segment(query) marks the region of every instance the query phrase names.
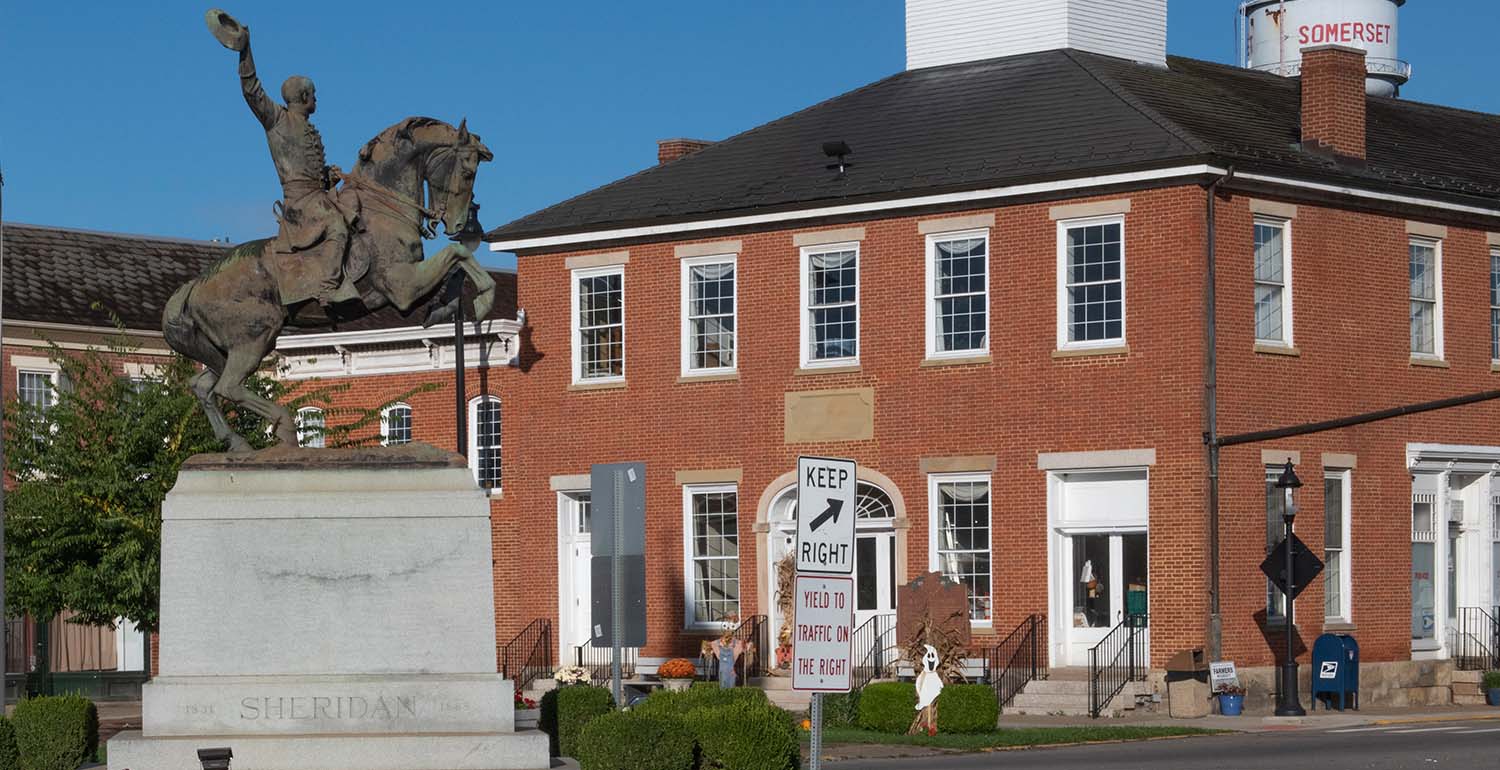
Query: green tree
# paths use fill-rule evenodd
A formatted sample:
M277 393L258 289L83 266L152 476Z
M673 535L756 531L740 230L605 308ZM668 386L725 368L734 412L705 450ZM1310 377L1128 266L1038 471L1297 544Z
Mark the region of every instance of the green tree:
M6 587L10 611L48 620L65 609L75 611L74 622L109 626L122 616L148 632L158 628L161 506L184 460L198 453L223 451L188 386L198 366L180 356L154 360L154 370L142 377L124 378L118 369L120 360L144 360L122 335L103 348L66 352L54 345L50 356L62 371L50 405L44 409L14 399L4 406L7 425L6 467L14 483L6 498ZM297 390L294 398L285 382L257 374L247 385L265 396L285 401L292 410L312 404L325 408L329 425L324 431L327 446L363 444L377 440L380 409L435 385L404 392L376 409L330 409L330 398L348 385L317 386ZM230 425L259 448L270 442L263 418L222 401Z

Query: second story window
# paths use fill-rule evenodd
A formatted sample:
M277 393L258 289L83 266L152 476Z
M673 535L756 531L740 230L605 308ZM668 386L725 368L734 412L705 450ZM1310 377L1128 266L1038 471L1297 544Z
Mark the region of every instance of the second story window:
M1492 345L1492 360L1500 362L1500 249L1491 253L1490 292ZM1497 575L1500 575L1500 562L1497 562ZM1499 593L1496 598L1500 598Z
M988 350L988 231L929 236L927 241L928 261L928 357L981 354Z
M683 374L706 374L734 372L736 364L736 310L737 288L736 261L734 256L713 256L682 260Z
M802 365L807 366L853 364L858 362L859 328L859 305L858 272L859 246L853 243L802 249L802 298Z
M1059 287L1059 318L1058 341L1060 348L1108 347L1124 343L1125 316L1123 219L1113 219L1060 222Z
M41 412L49 410L55 401L55 376L52 372L20 370L18 374L18 400L22 403Z
M1413 356L1441 359L1443 354L1442 345L1441 260L1440 242L1414 239L1409 243L1410 321L1411 352Z
M1290 347L1292 343L1290 227L1288 222L1257 219L1254 225L1254 286L1255 336L1257 342Z
M381 421L382 443L388 446L406 444L412 441L412 408L405 404L397 404L387 408L383 413Z
M480 487L487 489L497 489L501 487L502 429L500 400L493 396L484 396L470 402L470 466Z
M296 416L296 424L298 439L299 447L320 448L325 447L325 419L323 410L316 407L303 407L298 410Z
M573 271L573 378L575 382L618 381L624 379L624 322L623 267L613 266L603 268Z

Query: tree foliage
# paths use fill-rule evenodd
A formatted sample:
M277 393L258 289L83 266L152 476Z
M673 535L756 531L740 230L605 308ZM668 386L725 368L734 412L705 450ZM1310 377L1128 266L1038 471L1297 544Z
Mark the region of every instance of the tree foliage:
M121 334L104 348L75 351L52 346L51 357L61 371L50 406L44 410L14 399L6 403L6 469L14 482L6 496L6 589L10 611L48 620L66 609L77 613L72 622L107 626L124 617L148 632L158 629L161 507L182 463L194 454L223 451L188 384L200 369L184 357L144 358ZM331 397L348 386L291 387L273 378L256 375L246 385L269 398L284 400L292 410L309 405L323 406L329 418L324 438L329 447L377 441L380 406L373 409L328 409ZM271 441L263 418L222 401L230 425L259 449ZM144 376L123 377L120 366L122 360L149 361ZM392 398L389 403L409 398L413 391Z

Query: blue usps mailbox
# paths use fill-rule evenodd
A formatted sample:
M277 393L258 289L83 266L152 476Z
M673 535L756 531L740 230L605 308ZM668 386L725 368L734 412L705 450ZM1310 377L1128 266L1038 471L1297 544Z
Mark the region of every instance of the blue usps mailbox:
M1336 708L1341 711L1348 705L1358 710L1359 676L1360 655L1358 643L1352 636L1340 634L1322 634L1314 643L1312 661L1313 666L1312 687L1313 707L1321 700L1327 709Z

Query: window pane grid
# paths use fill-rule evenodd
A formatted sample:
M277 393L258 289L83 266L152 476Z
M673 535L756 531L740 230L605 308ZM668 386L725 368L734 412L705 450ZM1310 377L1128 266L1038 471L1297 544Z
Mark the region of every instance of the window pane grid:
M985 481L959 481L937 483L938 531L936 549L940 568L946 577L967 587L969 594L971 620L988 621L992 616L990 548L990 508L989 483Z
M1284 320L1285 258L1284 230L1281 226L1257 223L1254 228L1255 248L1255 318L1257 339L1278 342L1285 341Z
M390 408L386 413L385 422L386 428L385 445L398 445L410 443L412 439L412 412L409 407L399 406Z
M323 448L325 444L325 417L323 411L317 408L303 408L298 411L296 416L298 439L298 446L312 448Z
M1437 305L1436 282L1437 278L1436 249L1433 245L1411 243L1410 248L1409 273L1410 293L1410 323L1411 349L1413 353L1432 355L1436 353L1436 313Z
M1344 515L1345 511L1344 482L1342 476L1325 478L1324 488L1325 538L1325 549L1324 560L1326 567L1324 575L1325 601L1325 617L1342 618L1346 617L1343 593L1344 554L1345 548Z
M858 352L857 284L858 279L857 254L852 250L808 254L808 296L810 360L820 360L855 358Z
M693 620L698 623L722 622L739 616L738 526L737 492L707 492L692 494L690 498L693 588Z
M1283 537L1285 528L1282 518L1283 506L1285 495L1284 490L1276 487L1276 482L1282 469L1267 467L1265 479L1266 501L1266 523L1267 527L1266 552L1268 556ZM1267 616L1271 618L1280 618L1284 616L1285 600L1284 593L1279 589L1274 581L1268 578L1266 582L1267 590Z
M1068 228L1067 234L1066 274L1065 278L1068 301L1067 330L1068 342L1096 342L1123 338L1123 321L1122 226L1117 223Z
M1491 254L1491 289L1490 293L1492 344L1492 359L1500 362L1500 251Z
M489 398L476 403L474 413L475 435L474 458L477 480L480 486L487 489L497 488L501 486L501 466L502 462L501 439L501 404L497 399Z
M689 268L689 321L690 369L732 368L735 364L735 316L736 286L735 263L694 265Z
M615 273L578 278L580 377L583 379L617 377L623 375L623 305L622 274Z
M934 252L936 347L939 352L982 350L987 346L987 238L968 238L934 243Z
M44 411L52 406L54 393L51 376L47 373L22 371L18 376L18 399L23 403L33 408Z

